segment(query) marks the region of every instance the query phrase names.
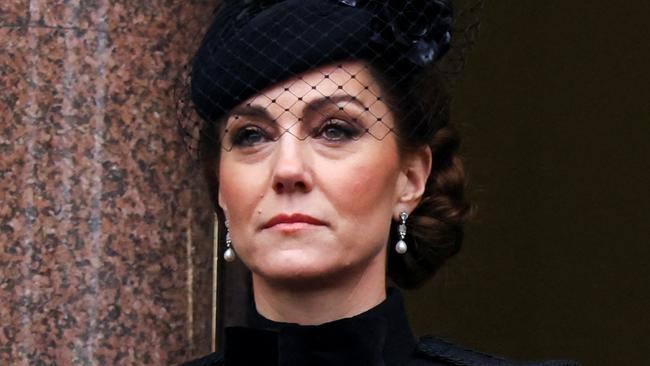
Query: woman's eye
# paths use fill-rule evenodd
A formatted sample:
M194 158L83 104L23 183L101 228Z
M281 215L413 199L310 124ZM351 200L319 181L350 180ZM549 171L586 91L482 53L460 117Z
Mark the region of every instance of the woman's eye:
M329 120L320 127L317 132L315 136L317 138L323 138L329 141L342 141L356 138L359 134L359 131L346 122L338 120Z
M234 135L232 139L232 145L238 147L250 147L266 141L267 139L266 133L261 128L254 126L246 126L234 132Z

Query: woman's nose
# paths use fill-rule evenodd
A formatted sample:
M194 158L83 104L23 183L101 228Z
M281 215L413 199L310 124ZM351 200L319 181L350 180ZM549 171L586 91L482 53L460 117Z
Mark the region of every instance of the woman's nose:
M310 158L305 148L306 142L300 140L289 133L285 133L277 142L275 164L273 172L273 188L277 193L308 192L312 189L313 182Z

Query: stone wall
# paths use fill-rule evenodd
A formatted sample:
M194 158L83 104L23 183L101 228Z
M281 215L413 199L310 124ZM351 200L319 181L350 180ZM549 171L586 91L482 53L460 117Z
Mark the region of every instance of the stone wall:
M0 365L173 364L211 351L212 262L211 240L212 216L200 177L177 132L175 93L178 80L211 17L215 1L29 0L2 0L0 12Z

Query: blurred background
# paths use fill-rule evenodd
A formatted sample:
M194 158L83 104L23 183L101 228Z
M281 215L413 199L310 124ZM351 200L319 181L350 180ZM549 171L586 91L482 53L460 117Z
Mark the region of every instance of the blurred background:
M650 304L650 105L650 31L647 20L650 3L641 1L521 1L495 0L486 2L482 18L481 33L457 90L453 113L464 134L463 149L470 180L470 191L479 209L477 219L467 227L465 247L428 286L409 294L409 303L419 332L443 335L473 347L522 359L562 357L579 360L585 365L646 365L650 348L650 320L646 317Z
M176 91L217 0L113 1L10 0L0 3L0 359L0 365L174 364L212 351L216 320L213 315L215 273L223 282L236 275L213 270L213 219L201 180L176 130ZM470 192L479 209L477 219L467 227L464 249L425 287L406 293L412 321L418 334L435 334L483 351L521 359L570 358L588 365L637 365L647 363L645 354L650 347L649 243L650 131L650 33L647 21L650 3L636 0L546 1L487 0L481 20L481 33L456 90L453 114L464 136L463 149L469 176ZM233 307L224 296L219 301L224 308Z

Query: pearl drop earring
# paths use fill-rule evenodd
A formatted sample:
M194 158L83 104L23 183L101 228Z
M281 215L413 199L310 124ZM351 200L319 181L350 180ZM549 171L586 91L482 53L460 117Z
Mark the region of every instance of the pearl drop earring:
M406 221L408 217L408 213L404 212L401 212L400 215L401 223L398 227L398 231L400 236L400 239L395 246L395 248L396 252L400 254L404 254L407 252L408 248L406 243L404 240L406 236Z
M232 247L232 241L231 236L229 230L229 223L227 219L224 223L226 228L226 235L225 239L226 243L226 249L224 253L223 257L226 262L233 262L236 258L236 254L233 248Z

